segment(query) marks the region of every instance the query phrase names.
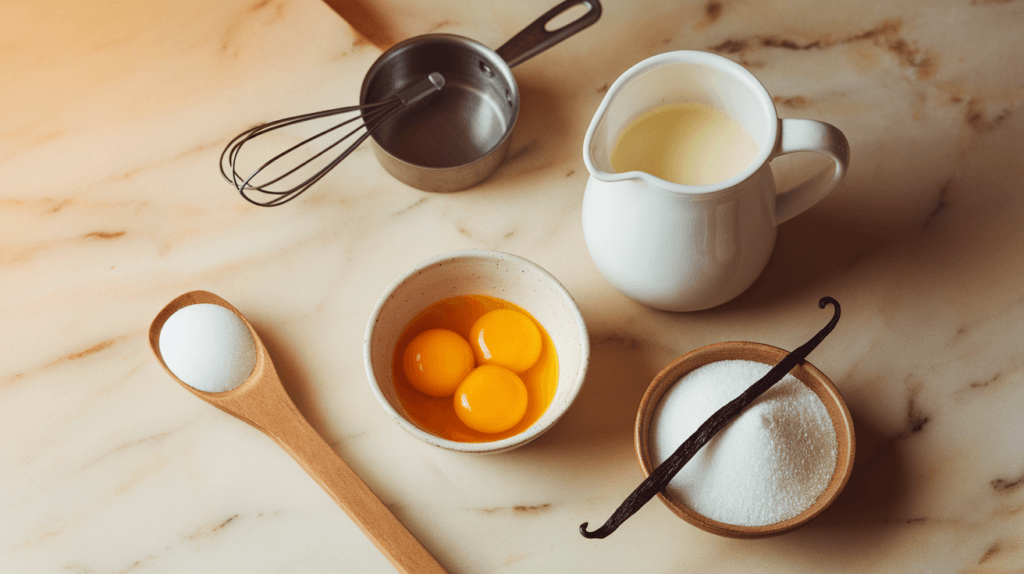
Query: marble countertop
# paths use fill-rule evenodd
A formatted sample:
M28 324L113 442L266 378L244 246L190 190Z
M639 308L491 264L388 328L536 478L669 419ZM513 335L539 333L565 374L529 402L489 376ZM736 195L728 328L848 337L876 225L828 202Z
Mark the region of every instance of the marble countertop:
M0 103L0 326L0 573L297 572L393 572L392 567L322 490L272 440L187 393L165 375L148 348L146 332L156 313L175 296L194 289L208 289L234 303L259 330L296 404L321 434L450 572L1020 572L1024 567L1024 164L1024 43L1024 2L1015 0L915 0L837 4L805 0L607 1L598 24L515 69L523 105L508 159L488 181L462 193L429 195L388 177L365 146L311 191L283 208L265 209L245 204L216 171L217 158L229 137L259 121L356 102L361 76L387 44L427 31L464 34L495 48L555 3L551 0L423 3L411 0L332 0L353 26L319 0L256 0L86 3L67 0L13 0L0 4ZM608 86L625 69L650 55L679 48L713 51L746 65L775 97L780 116L817 118L842 128L851 142L852 166L843 184L820 204L781 226L772 260L757 282L740 297L711 311L675 314L650 310L620 295L597 273L583 242L579 209L587 173L580 154L585 128ZM696 530L653 501L605 541L583 540L577 526L602 522L643 477L633 453L632 426L641 396L653 376L675 357L704 344L743 339L793 349L822 325L817 299L828 294L843 303L843 320L810 358L840 389L855 419L858 447L853 477L835 505L799 531L759 541L730 540ZM576 298L591 333L591 363L583 390L563 420L537 441L510 453L478 458L431 448L399 429L375 402L363 370L361 337L379 294L402 272L432 255L466 247L503 250L533 260L556 276ZM814 160L786 157L774 162L781 188L800 179Z

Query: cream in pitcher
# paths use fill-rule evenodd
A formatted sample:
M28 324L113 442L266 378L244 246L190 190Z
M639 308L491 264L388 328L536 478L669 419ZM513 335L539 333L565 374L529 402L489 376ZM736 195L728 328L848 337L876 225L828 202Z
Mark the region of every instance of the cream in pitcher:
M835 126L813 120L779 119L770 95L748 70L726 58L705 52L679 51L656 55L628 69L610 88L592 120L584 140L584 161L590 173L582 205L583 230L587 248L600 272L623 294L650 307L673 311L690 311L710 308L736 297L754 282L767 263L774 246L777 225L808 209L838 186L849 165L847 138ZM769 160L794 151L812 151L828 155L834 162L796 187L777 195Z
M672 182L689 185L703 185L716 183L734 176L750 165L757 156L759 149L755 140L739 123L721 111L699 103L691 102L665 105L646 112L627 126L619 137L610 157L611 164L616 172L642 171Z

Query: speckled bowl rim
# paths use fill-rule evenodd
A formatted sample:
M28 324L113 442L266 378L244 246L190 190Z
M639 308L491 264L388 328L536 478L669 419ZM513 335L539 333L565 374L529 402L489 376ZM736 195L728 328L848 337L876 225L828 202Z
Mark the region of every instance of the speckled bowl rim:
M588 331L579 308L569 292L553 275L538 265L524 258L504 252L478 249L470 249L444 253L423 261L398 277L380 296L369 318L364 338L364 365L371 388L377 400L389 416L406 431L428 444L459 452L478 454L496 454L514 449L533 441L557 423L576 399L585 379L589 361L590 348ZM425 431L407 419L391 403L384 394L374 372L372 360L372 344L374 332L382 310L398 289L408 280L426 269L456 260L470 258L486 261L511 263L525 267L547 279L568 304L574 318L580 339L580 366L576 378L571 381L566 398L559 406L552 404L541 418L521 433L495 441L474 443L448 440ZM540 424L550 413L554 414L544 424Z
M732 538L761 538L778 535L797 529L817 517L831 505L845 487L853 470L856 447L855 432L852 417L840 393L826 376L809 362L804 361L789 372L816 393L826 406L837 433L837 466L828 485L811 506L801 513L785 521L765 526L743 526L724 523L708 518L662 492L656 495L669 509L688 523L710 533ZM666 391L685 374L708 363L723 360L751 360L768 364L776 364L790 352L780 348L760 343L733 341L709 345L696 349L677 358L656 375L645 393L638 409L634 430L635 452L645 477L650 475L654 467L650 461L649 431L654 412ZM776 363L767 363L759 358L758 353L769 355Z

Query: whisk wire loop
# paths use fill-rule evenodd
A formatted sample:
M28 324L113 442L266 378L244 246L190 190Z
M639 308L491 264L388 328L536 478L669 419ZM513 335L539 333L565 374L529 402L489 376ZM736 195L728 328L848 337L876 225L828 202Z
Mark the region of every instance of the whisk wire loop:
M244 188L257 190L266 193L280 193L265 188L289 176L318 158L364 127L363 125L358 126L340 139L290 170L279 176L258 186L254 186L249 182L267 167L286 155L311 142L359 119L361 119L357 116L320 132L278 154L256 169L242 184ZM292 120L274 127L262 129L253 132L247 140L279 127L283 127L311 119L306 116L297 116L293 118L287 118ZM374 110L368 114L364 113L361 117L369 124L378 118L374 117L381 114L379 110ZM240 176L233 171L234 182L237 188ZM316 113L316 117L327 117L334 114ZM336 111L335 113L343 113L350 110ZM388 113L394 114L397 110L393 110Z
M435 72L382 101L356 106L348 106L288 117L255 126L235 136L222 151L219 164L221 175L239 191L243 198L255 205L268 207L281 205L290 201L319 181L378 129L407 108L415 104L428 95L441 89L444 84L444 77ZM358 114L317 133L276 154L247 176L240 174L237 168L239 157L244 146L253 140L270 132L298 124L348 113ZM362 122L329 145L268 181L254 183L254 179L269 167L297 152L301 148L358 120ZM359 132L366 131L338 156L303 181L287 189L270 189L269 187L298 172ZM250 195L253 191L268 195L269 199Z

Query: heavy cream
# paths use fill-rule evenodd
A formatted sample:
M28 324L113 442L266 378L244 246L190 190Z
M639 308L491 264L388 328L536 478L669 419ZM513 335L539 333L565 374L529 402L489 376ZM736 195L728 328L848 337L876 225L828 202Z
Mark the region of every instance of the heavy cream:
M748 167L758 155L760 150L754 138L734 119L723 112L703 104L691 102L665 105L647 111L628 125L620 135L610 157L611 164L615 172L642 171L672 182L688 185L709 185L730 179Z

